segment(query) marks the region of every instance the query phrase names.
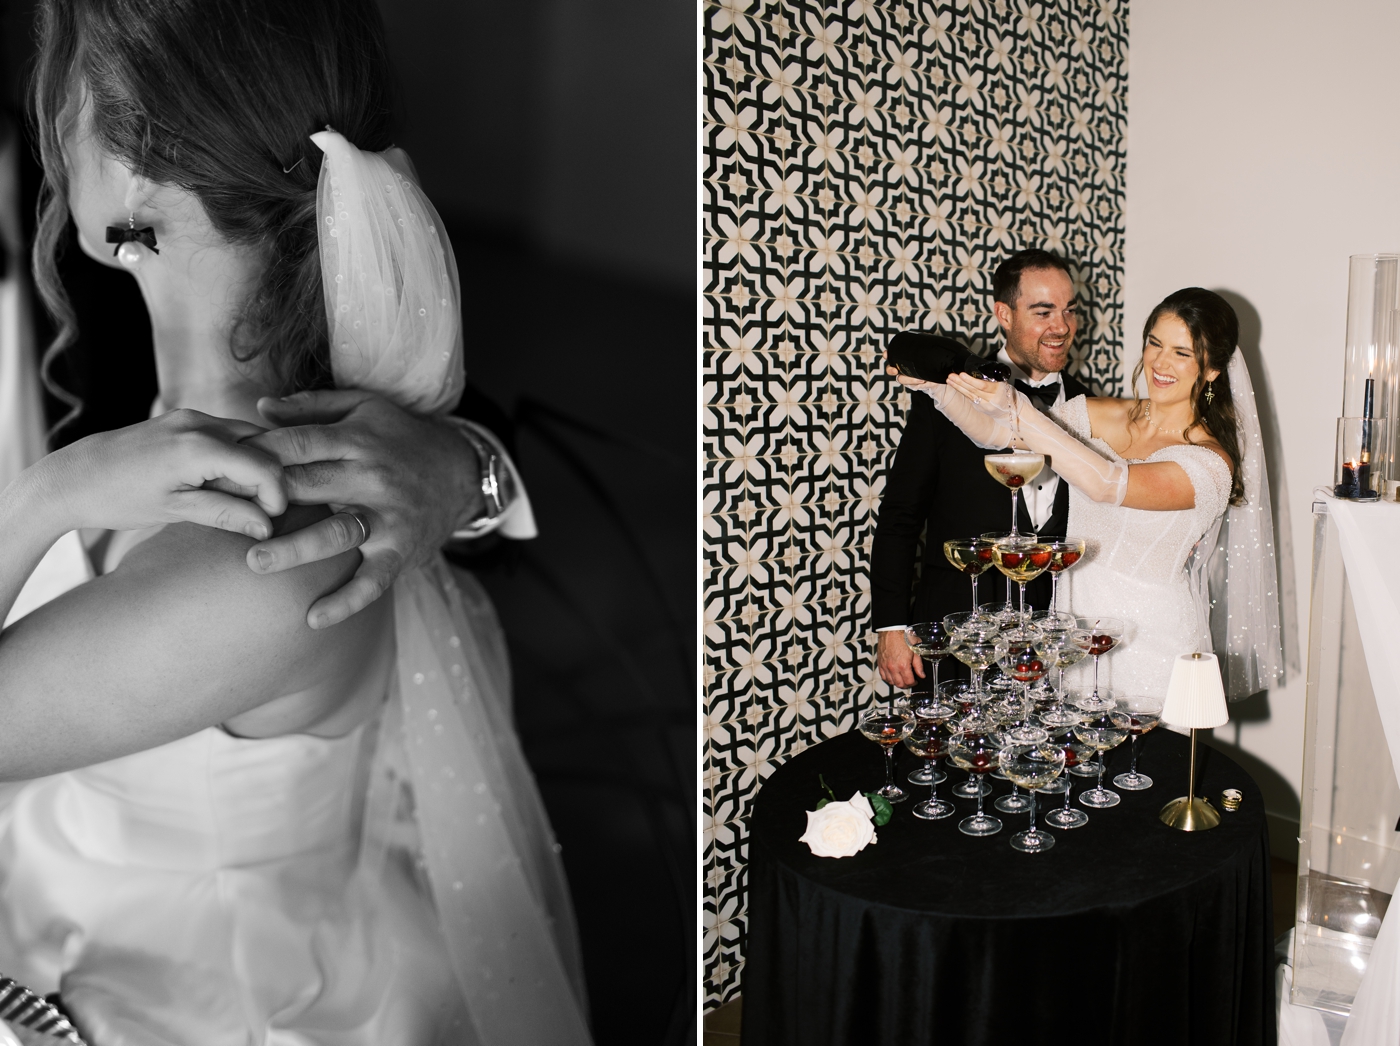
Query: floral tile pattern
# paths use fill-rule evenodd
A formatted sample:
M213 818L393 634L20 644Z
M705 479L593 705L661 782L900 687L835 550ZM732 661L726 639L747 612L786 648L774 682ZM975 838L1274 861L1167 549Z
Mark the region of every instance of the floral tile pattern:
M885 471L897 445L908 398L883 377L880 361L887 338L902 328L955 331L977 344L995 344L990 309L990 273L1009 251L1041 245L1070 257L1086 308L1072 368L1102 390L1119 382L1128 32L1126 0L951 0L704 0L705 471L704 476L704 972L707 1009L740 991L745 917L745 852L750 804L763 779L787 758L854 725L855 710L874 693L866 563Z

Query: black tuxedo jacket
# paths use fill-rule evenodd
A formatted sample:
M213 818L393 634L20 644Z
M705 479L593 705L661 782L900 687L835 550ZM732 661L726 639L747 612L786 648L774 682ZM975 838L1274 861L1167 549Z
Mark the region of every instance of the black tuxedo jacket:
M871 559L872 628L940 619L948 613L971 609L970 579L953 568L941 551L944 540L973 537L985 532L1010 529L1010 493L987 473L983 459L990 452L976 446L937 410L930 396L915 392L901 441L887 476L874 535ZM1052 514L1040 532L1064 535L1068 506L1068 484L1059 483ZM1007 580L994 568L981 575L979 597L984 602L1004 597ZM1044 574L1027 585L1027 604L1041 610L1049 605L1050 577ZM1066 400L1090 391L1073 376L1062 373ZM1019 530L1034 531L1023 500L1019 499ZM921 533L926 536L916 585L916 568Z

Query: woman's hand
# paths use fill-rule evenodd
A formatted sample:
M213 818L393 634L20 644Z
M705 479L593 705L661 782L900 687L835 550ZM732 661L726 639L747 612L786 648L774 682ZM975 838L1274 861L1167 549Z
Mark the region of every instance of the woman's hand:
M264 430L250 423L214 417L185 408L121 429L86 437L40 460L29 479L61 533L85 527L130 531L185 520L263 540L272 533L270 517L281 515L288 505L280 463L269 453L237 442Z
M1012 386L1006 382L994 382L978 378L966 373L949 375L948 386L971 400L975 409L982 413L999 421L1007 422L1011 419L1013 398Z

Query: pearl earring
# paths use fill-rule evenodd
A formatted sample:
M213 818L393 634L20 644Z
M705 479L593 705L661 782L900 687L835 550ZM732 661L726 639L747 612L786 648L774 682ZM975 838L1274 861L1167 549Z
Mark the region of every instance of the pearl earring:
M129 216L128 227L124 229L118 226L108 226L106 230L106 242L119 245L114 249L114 257L127 269L136 269L145 258L139 244L146 246L155 254L160 254L153 228L149 226L139 230L135 228L133 211Z

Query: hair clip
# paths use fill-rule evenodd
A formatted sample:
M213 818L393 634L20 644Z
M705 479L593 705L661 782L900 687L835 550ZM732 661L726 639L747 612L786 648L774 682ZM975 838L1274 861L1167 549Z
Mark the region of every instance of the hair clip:
M289 167L282 168L283 174L289 174L301 163L305 156L299 158Z

